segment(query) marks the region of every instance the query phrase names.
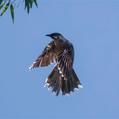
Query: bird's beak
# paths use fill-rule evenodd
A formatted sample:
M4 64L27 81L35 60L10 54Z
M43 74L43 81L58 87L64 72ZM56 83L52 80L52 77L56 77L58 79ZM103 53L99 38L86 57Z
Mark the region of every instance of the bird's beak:
M50 34L46 34L46 36L51 37L51 35Z

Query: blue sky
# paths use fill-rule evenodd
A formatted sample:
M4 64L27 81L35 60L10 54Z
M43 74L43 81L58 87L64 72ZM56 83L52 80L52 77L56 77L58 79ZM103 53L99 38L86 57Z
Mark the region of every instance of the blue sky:
M21 6L16 9L15 24L12 24L11 18L8 11L4 16L0 18L0 58L0 64L0 119L118 119L119 117L119 1L117 0L48 0L39 0L39 7L37 8L34 7L28 16ZM79 90L75 92L70 96L60 96L56 97L49 91L44 86L44 82L46 78L53 68L53 65L46 68L40 68L35 70L29 71L28 68L31 64L37 57L41 53L43 49L51 39L45 36L46 33L59 32L61 33L72 42L75 48L75 55L74 68L83 85L84 88Z

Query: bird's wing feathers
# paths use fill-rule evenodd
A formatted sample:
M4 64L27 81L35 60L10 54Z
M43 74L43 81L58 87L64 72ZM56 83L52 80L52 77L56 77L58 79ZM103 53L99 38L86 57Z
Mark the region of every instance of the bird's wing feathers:
M55 61L55 55L54 50L55 52L55 46L54 41L53 41L49 43L47 47L45 47L45 48L41 55L37 58L35 62L33 62L33 63L30 68L29 66L29 69L40 67L42 67L47 66Z
M59 53L58 60L58 67L61 74L66 75L67 75L68 72L72 69L73 61L72 51L68 49L66 49L61 53Z

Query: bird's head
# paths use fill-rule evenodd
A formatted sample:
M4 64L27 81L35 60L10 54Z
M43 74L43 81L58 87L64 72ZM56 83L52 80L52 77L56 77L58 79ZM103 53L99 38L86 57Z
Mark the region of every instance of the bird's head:
M58 40L63 38L63 36L59 33L53 33L45 35L48 36L55 40Z

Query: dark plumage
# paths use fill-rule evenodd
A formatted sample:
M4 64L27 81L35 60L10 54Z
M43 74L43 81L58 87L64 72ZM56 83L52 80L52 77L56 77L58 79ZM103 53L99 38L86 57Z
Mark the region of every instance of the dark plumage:
M45 35L48 36L52 38L53 39L44 50L42 53L31 66L31 67L28 68L31 69L39 67L43 67L47 66L52 63L55 63L56 65L53 70L48 77L48 79L46 81L47 86L52 89L52 92L55 92L57 96L61 90L62 94L63 95L68 94L72 91L73 92L75 88L77 88L82 87L82 86L73 68L74 53L74 49L72 43L67 40L64 36L59 33L51 33L53 34L49 34Z

